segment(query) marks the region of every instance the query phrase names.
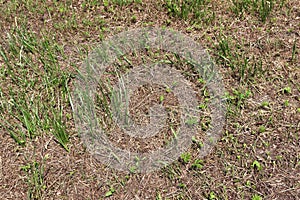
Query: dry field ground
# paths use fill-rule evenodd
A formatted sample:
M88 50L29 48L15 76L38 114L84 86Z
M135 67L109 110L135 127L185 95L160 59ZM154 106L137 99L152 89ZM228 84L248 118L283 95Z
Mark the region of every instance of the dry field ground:
M53 1L43 0L16 0L8 1L0 0L0 162L0 199L72 199L76 200L101 199L207 199L212 200L223 199L277 200L300 199L300 50L300 2L296 0L104 0ZM77 70L89 53L103 40L118 33L140 27L163 27L181 32L203 46L208 52L218 68L225 87L226 118L221 137L208 155L200 157L203 135L210 125L209 111L206 110L209 94L203 86L203 80L197 76L190 65L176 55L152 49L131 53L116 60L115 65L124 73L133 66L146 62L154 62L165 60L182 73L198 93L199 109L208 115L201 118L191 146L174 162L158 171L146 174L136 172L134 167L127 172L119 171L101 163L88 151L75 127L71 97ZM147 120L141 117L151 102L163 102L167 106L178 104L176 97L162 87L155 85L142 87L137 91L132 99L131 105L136 105L151 94L149 98L141 106L132 111L136 120L146 124ZM150 149L165 145L166 141L173 135L168 129L150 141L132 140L117 130L108 136L116 146L142 152L141 146ZM110 121L103 118L110 102L103 102L103 97L110 97L107 88L100 88L99 94L100 99L97 105L99 119L106 128ZM179 119L175 114L172 120Z

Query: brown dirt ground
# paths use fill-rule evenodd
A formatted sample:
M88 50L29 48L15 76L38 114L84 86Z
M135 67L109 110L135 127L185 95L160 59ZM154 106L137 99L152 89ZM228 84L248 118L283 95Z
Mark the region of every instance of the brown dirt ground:
M299 56L297 62L291 62L291 50L295 38L297 42L297 49L300 49L299 43L300 5L297 0L286 1L287 13L278 8L271 15L277 22L268 21L264 24L256 21L254 16L246 15L244 19L239 19L230 11L228 2L212 0L209 4L216 14L216 19L209 25L190 30L188 22L169 16L166 9L162 7L163 2L147 0L140 4L136 3L110 10L105 10L103 5L83 11L79 1L73 4L80 14L91 19L100 14L105 21L105 26L109 30L104 32L104 37L132 28L144 26L148 23L158 27L165 26L178 30L188 35L209 49L213 58L217 58L215 53L220 29L215 27L221 27L223 34L232 38L235 44L246 44L242 47L247 55L262 58L264 75L246 84L242 84L236 77L236 72L231 70L226 66L220 64L221 71L226 89L232 94L233 89L251 89L252 95L237 112L227 114L226 124L224 128L224 135L215 147L214 151L204 158L203 168L199 170L190 170L190 164L184 164L179 161L166 168L152 174L129 174L117 171L101 164L86 151L74 128L74 121L67 122L68 131L71 136L70 143L70 152L67 152L57 144L51 134L45 134L36 138L24 147L18 146L4 129L0 128L0 152L2 172L0 191L0 199L26 199L28 188L26 181L26 174L19 168L29 162L35 160L44 164L44 183L46 187L42 192L42 199L104 199L107 191L112 187L116 189L115 193L107 199L155 199L159 193L163 199L206 199L212 191L220 199L251 199L252 194L258 194L266 199L300 199L300 113L295 110L300 107L300 79ZM79 51L78 44L89 49L100 41L96 27L83 27L80 23L78 28L63 30L56 29L53 23L63 21L63 17L57 12L52 13L51 18L46 14L31 13L20 3L16 13L0 16L1 36L5 44L6 33L16 21L15 16L21 20L22 16L28 16L28 27L39 35L41 29L52 32L58 43L63 45L67 60L60 60L62 70L74 70L70 62L80 65L82 61L82 57ZM262 164L263 171L250 167L255 159ZM283 93L281 89L288 85L293 89L290 95ZM197 148L194 146L189 149L193 156L193 160L197 158ZM270 105L266 109L260 106L262 101L269 101ZM266 125L266 131L259 134L258 129L260 125ZM283 100L289 100L289 106L283 106ZM1 6L5 9L9 2L2 2ZM132 15L136 15L136 20L132 20ZM84 34L85 30L89 32L88 36ZM71 113L71 107L65 111ZM47 154L47 160L42 161ZM0 86L4 88L4 82ZM184 183L184 187L179 186Z

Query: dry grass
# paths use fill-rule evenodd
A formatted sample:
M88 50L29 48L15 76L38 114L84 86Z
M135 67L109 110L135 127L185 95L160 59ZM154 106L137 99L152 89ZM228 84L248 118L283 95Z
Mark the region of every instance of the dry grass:
M265 19L262 15L261 10L245 3L243 9L237 7L230 1L199 1L200 18L196 16L195 10L191 9L186 16L168 9L166 1L136 1L118 6L118 0L101 2L86 0L77 2L65 1L1 1L0 14L1 39L0 44L0 160L1 199L247 199L300 199L300 68L299 64L300 6L298 0L274 1L274 7ZM202 144L193 143L188 152L192 157L185 162L182 158L161 170L150 174L126 173L111 169L97 161L85 148L75 128L69 96L72 89L77 69L82 63L87 54L102 40L117 33L130 29L145 26L168 27L179 31L189 36L207 48L210 54L220 68L227 94L227 107L226 124L221 138L211 153L200 161L198 156ZM153 101L163 94L167 96L161 89L149 87L136 93L137 101L147 93L154 92ZM130 58L133 62L140 63L142 56L149 60L156 59L154 55L145 55L139 54ZM163 146L162 137L143 145ZM118 142L122 134L112 136L112 141ZM201 141L202 130L196 134L196 139ZM144 113L146 104L135 113ZM174 104L174 98L170 96L165 99ZM123 142L116 144L128 148L128 144ZM240 4L253 1L239 0ZM123 61L119 61L122 65L126 66ZM203 96L199 94L199 102ZM194 166L199 161L200 165Z

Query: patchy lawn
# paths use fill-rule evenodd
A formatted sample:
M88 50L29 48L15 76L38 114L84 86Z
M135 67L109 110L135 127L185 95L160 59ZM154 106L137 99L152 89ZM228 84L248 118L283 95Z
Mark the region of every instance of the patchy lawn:
M202 199L249 199L253 200L266 199L300 199L300 67L299 63L300 35L300 3L296 0L240 0L228 1L206 0L123 0L101 1L86 0L78 1L0 1L0 18L0 114L0 193L1 199ZM133 169L127 172L120 172L101 163L86 149L75 126L72 110L71 92L74 88L74 84L77 71L89 53L102 41L115 34L135 28L149 26L170 28L183 33L205 47L220 70L225 88L226 118L221 137L209 155L200 158L203 135L210 125L210 117L204 115L201 119L190 149L181 155L176 162L158 171L146 174L136 173ZM206 100L209 96L205 90L201 81L185 61L169 53L150 49L120 58L115 63L123 73L139 64L164 60L183 73L198 93L199 108L207 114ZM134 95L131 112L139 123L147 123L148 118L141 118L151 103L167 102L162 105L172 106L178 103L177 99L162 87L156 85L142 87ZM164 146L174 133L167 129L151 140L133 140L119 130L109 137L116 146L137 151L142 151ZM106 128L110 121L103 118L106 113L105 105L100 101L98 107L98 117ZM175 115L169 118L169 123L178 121L179 115ZM100 96L105 97L110 92L103 88ZM143 104L139 104L145 97L149 98Z

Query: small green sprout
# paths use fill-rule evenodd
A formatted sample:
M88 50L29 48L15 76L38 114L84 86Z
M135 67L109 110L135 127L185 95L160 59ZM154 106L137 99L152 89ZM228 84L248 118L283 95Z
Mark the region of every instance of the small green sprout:
M112 196L115 191L115 189L114 188L110 188L110 190L109 191L105 193L105 197L109 197Z
M255 168L259 171L263 170L262 169L262 167L260 163L256 160L252 163L251 167L252 166L254 168Z
M287 94L291 94L292 90L291 91L291 87L286 87L283 89L283 93Z
M191 158L191 154L189 153L184 153L181 155L181 159L185 165L186 164L189 162L190 162Z
M265 132L266 128L265 126L261 125L259 128L258 132L261 133Z
M262 200L262 197L260 195L254 194L256 195L252 196L251 200Z

